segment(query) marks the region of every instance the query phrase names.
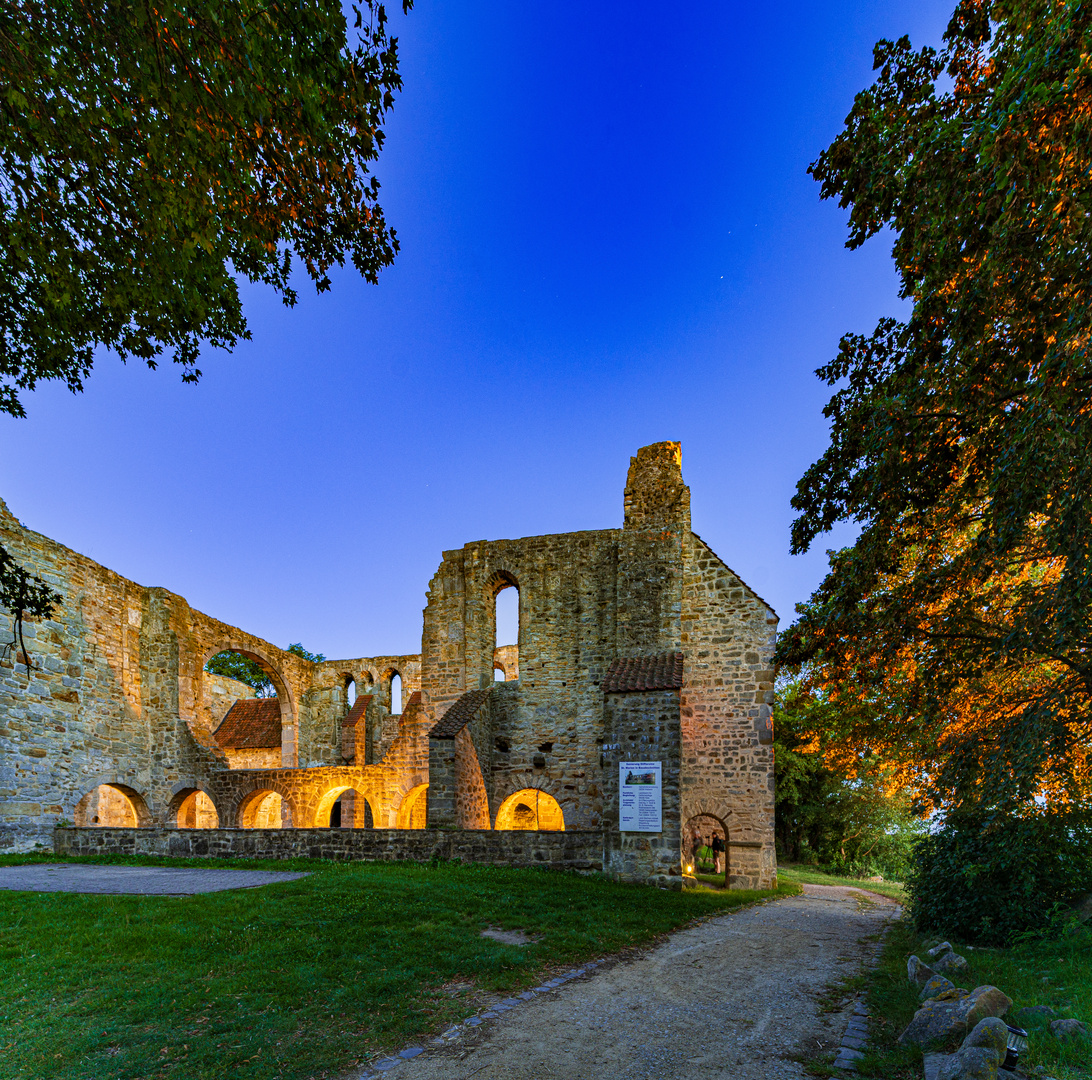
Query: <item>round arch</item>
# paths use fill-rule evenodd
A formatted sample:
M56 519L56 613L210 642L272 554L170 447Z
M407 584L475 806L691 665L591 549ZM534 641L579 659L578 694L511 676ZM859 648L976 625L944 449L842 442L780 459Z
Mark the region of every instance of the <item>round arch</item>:
M168 805L166 817L166 827L184 829L219 828L220 815L214 800L207 791L199 787L185 787L176 791Z
M376 819L374 798L370 798L366 792L350 784L336 787L329 790L321 797L317 805L313 816L312 827L319 828L325 828L330 827L330 820L334 805L342 795L348 792L353 792L359 801L355 811L358 821L363 823L365 811L362 804L366 804L374 823ZM360 828L365 826L354 823L353 827Z
M112 781L106 781L95 786L81 797L75 807L73 816L75 824L82 827L113 827L144 828L152 826L152 816L142 795L130 786Z
M403 797L397 809L395 827L401 829L424 829L427 825L427 792L429 784L425 782L409 789Z
M258 663L268 674L276 692L280 708L282 737L286 730L291 733L291 761L283 762L283 741L282 745L282 767L296 767L298 748L297 706L290 689L277 665L266 655L249 644L243 644L229 639L203 651L197 669L197 678L203 678L206 663L215 656L225 651L234 652ZM203 697L203 692L196 697Z
M237 828L274 828L291 827L297 816L295 808L287 793L277 785L258 783L240 799L234 816Z
M685 872L696 873L698 860L696 850L700 845L699 840L709 844L719 833L724 849L722 856L723 864L723 872L718 872L714 869L712 876L722 879L722 888L728 888L730 879L730 834L725 815L696 807L691 815L685 819L682 830L682 855Z
M552 795L538 788L526 788L516 792L503 801L497 812L494 827L499 830L565 831L564 816L561 805Z

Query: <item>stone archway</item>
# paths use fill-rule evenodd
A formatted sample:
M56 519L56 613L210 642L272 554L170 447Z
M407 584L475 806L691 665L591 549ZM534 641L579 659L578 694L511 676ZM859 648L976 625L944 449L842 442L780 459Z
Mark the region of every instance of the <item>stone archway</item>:
M214 800L208 792L199 787L184 787L174 794L168 807L165 824L169 827L175 827L181 829L200 829L219 828L220 816Z
M684 870L697 875L701 874L717 879L717 887L728 888L730 883L731 861L730 833L727 823L721 815L700 811L687 817L683 824L681 841ZM699 864L698 851L701 847L712 848L714 838L718 838L723 847L719 872L715 867L703 869Z
M495 825L496 830L565 831L565 825L562 807L552 795L538 788L525 788L514 793L503 802L497 811Z
M224 652L234 652L259 664L268 675L276 693L281 715L281 755L280 766L284 768L296 768L298 760L298 710L293 694L278 665L262 650L252 643L230 638L207 647L198 655L199 662L196 669L196 679L203 680L205 665L214 657ZM200 682L196 688L195 701L202 701L203 691Z
M345 828L367 828L369 818L374 828L375 818L373 802L365 791L352 785L339 785L326 792L320 799L314 812L312 826L316 828L338 827ZM343 804L342 815L338 825L333 825L332 814L335 806L339 801ZM352 796L351 810L353 815L351 820L346 819L345 796Z
M75 808L73 817L75 825L81 827L120 827L127 828L148 827L152 825L152 816L142 795L130 786L109 781L97 785L81 797Z

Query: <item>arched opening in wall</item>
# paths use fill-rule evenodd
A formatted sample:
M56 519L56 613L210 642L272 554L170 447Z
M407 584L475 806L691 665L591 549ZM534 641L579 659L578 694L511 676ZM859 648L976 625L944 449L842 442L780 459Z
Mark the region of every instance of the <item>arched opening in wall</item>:
M520 594L518 586L514 582L502 581L499 586L494 598L494 677L496 681L510 681L518 679L518 665L520 618ZM501 679L497 680L496 672L499 667L503 674Z
M351 710L355 704L357 695L356 683L354 679L351 675L344 675L344 681L345 697L348 708Z
M547 793L534 789L523 789L506 799L497 812L495 828L501 830L564 831L565 827L563 812L557 800Z
M204 694L213 722L213 735L223 751L231 769L277 768L282 766L282 707L272 672L264 662L255 655L233 650L223 650L205 663Z
M374 820L371 806L363 793L350 787L339 787L329 791L321 798L315 813L314 828L374 828Z
M404 797L397 813L397 822L396 827L402 829L424 829L427 825L427 794L428 784L421 784L408 791Z
M390 682L390 706L389 710L392 715L400 715L402 712L402 676L396 671L391 673Z
M246 829L271 829L290 827L287 810L281 795L277 792L269 789L262 789L249 794L240 808L238 827Z
M178 805L175 817L175 823L179 829L214 829L219 827L218 813L210 797L201 789L193 789L188 792L180 793L182 797Z
M682 839L684 872L709 885L720 888L727 888L729 880L729 847L727 827L721 819L709 814L697 814L688 819L684 826Z
M506 672L504 666L495 660L494 663L494 682L502 682L506 681Z
M74 811L74 824L81 827L110 827L133 828L150 825L150 814L142 797L133 788L118 784L103 784L93 789L81 798Z

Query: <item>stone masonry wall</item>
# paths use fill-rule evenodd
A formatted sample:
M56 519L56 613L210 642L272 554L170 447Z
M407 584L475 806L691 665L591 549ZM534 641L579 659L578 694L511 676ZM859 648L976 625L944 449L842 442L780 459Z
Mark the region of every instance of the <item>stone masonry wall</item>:
M682 691L682 815L684 832L688 819L703 813L721 821L729 841L729 882L738 888L767 888L776 883L776 861L774 849L774 783L771 711L774 684L773 655L778 620L776 614L725 565L698 536L692 535L688 546L682 616L682 647L684 654L684 687Z
M167 589L142 587L50 539L23 527L0 501L0 540L20 563L44 578L64 599L50 620L24 625L32 671L10 649L0 660L0 848L51 844L53 826L62 819L72 820L82 796L105 783L132 791L137 809L153 823L172 823L182 793L210 789L210 777L228 768L229 761L211 735L222 716L225 681L202 670L207 659L229 648L257 660L271 675L283 715L280 766L325 764L340 760L339 725L346 709L341 671L373 672L381 688L395 669L402 674L407 696L419 678L419 657L384 657L316 665L195 610ZM398 721L395 717L388 733L388 750L397 742ZM399 800L402 776L388 793L387 803Z
M99 828L95 829L58 828L53 837L56 852L71 855L132 854L178 857L307 858L429 862L434 859L511 866L599 872L603 864L603 838L598 831L583 832L469 831L371 829L230 829L196 830Z

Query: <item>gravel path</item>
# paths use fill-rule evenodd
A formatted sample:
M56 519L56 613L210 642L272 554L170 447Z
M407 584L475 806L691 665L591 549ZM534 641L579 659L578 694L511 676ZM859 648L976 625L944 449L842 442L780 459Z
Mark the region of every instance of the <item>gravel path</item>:
M92 864L60 863L56 864L29 864L0 867L0 890L88 893L122 895L188 895L254 887L306 877L307 873L183 867L150 867Z
M885 898L848 889L805 885L805 893L713 919L675 934L637 958L604 965L591 974L544 993L475 1028L464 1028L450 1041L407 1060L378 1066L393 1080L594 1080L624 1076L628 1080L672 1080L676 1077L729 1080L804 1080L808 1073L792 1057L835 1050L845 1029L854 1001L846 1000L839 1011L821 1013L818 998L829 984L856 972L875 952L878 937L899 908ZM371 1069L353 1075L373 1076Z

